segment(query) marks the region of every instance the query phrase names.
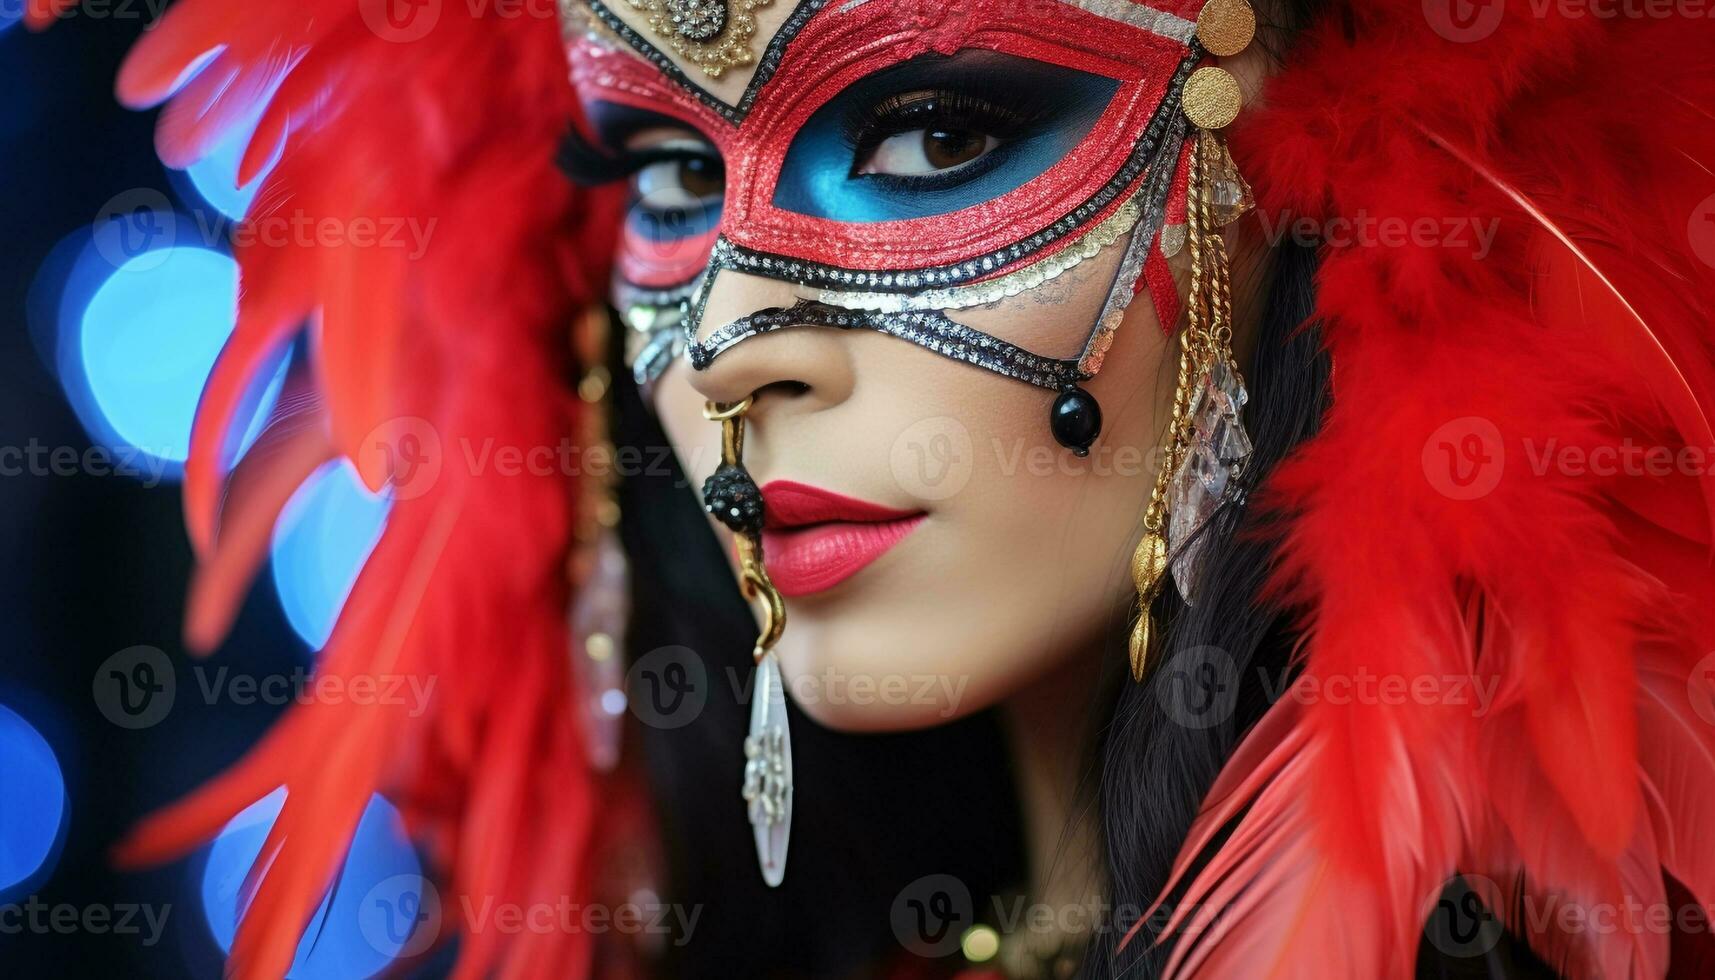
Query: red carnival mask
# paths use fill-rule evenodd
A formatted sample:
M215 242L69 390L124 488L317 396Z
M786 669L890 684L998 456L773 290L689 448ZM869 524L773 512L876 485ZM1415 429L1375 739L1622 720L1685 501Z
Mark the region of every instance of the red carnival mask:
M1148 282L1167 324L1178 301L1156 240L1166 220L1186 130L1177 95L1202 52L1193 43L1201 0L972 0L959 4L904 0L802 0L768 42L742 95L731 105L694 81L656 40L711 77L753 57L746 49L758 0L677 0L581 0L568 10L568 42L574 82L588 107L588 128L570 140L568 170L590 180L634 172L664 159L658 148L630 165L619 150L628 135L650 129L691 130L704 136L727 175L723 194L698 201L682 179L663 193L642 183L619 249L615 297L631 324L651 339L634 362L640 381L654 378L682 345L698 370L750 335L800 325L873 328L1045 389L1068 389L1096 373L1130 298ZM1127 250L1102 311L1076 357L1044 357L958 322L947 315L1019 294L1122 242ZM814 290L814 300L716 325L701 322L715 279L730 269ZM725 26L725 44L717 53L698 46ZM648 19L642 29L616 12L621 3Z

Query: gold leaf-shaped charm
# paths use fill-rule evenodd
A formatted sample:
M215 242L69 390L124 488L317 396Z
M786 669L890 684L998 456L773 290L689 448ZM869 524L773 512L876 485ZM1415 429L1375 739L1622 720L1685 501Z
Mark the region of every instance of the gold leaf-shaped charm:
M1129 645L1131 672L1134 682L1141 682L1143 678L1151 635L1151 617L1146 609L1132 629Z
M1168 565L1167 543L1159 533L1149 532L1144 535L1133 555L1131 569L1140 604L1140 617L1131 634L1129 648L1131 670L1134 681L1142 681L1152 630L1150 608L1160 590Z
M1134 584L1141 599L1152 600L1159 589L1161 579L1168 567L1166 540L1158 533L1151 532L1145 534L1134 553L1131 568Z

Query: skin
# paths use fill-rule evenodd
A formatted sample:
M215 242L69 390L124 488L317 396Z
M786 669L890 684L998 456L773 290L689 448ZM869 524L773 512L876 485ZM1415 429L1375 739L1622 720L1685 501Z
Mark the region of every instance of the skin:
M1052 393L942 358L911 344L865 330L791 329L746 340L701 372L676 363L658 385L655 408L697 486L719 463L719 428L701 415L705 401L735 402L752 395L744 463L759 484L789 479L896 509L926 513L922 525L877 561L831 590L788 600L788 625L778 649L788 690L811 717L828 727L855 732L917 730L1000 704L1013 722L1013 742L1041 900L1078 902L1096 893L1091 829L1072 819L1073 774L1093 709L1099 650L1127 629L1136 605L1128 567L1156 471L1177 373L1177 351L1145 294L1130 306L1102 373L1084 386L1100 401L1105 427L1089 458L1079 459L1055 443L1046 424ZM1046 355L1071 356L1087 337L1120 258L1117 244L1049 285L957 318ZM745 314L812 296L808 289L728 272L713 291L701 334ZM1266 246L1250 221L1229 233L1241 364L1251 335ZM1268 64L1261 44L1223 63L1253 98ZM759 12L758 51L791 10L783 1ZM742 92L750 71L735 69L709 87L729 99ZM893 697L855 695L856 684L884 691L898 683ZM1183 253L1176 262L1182 293L1188 277ZM615 5L641 29L643 18Z

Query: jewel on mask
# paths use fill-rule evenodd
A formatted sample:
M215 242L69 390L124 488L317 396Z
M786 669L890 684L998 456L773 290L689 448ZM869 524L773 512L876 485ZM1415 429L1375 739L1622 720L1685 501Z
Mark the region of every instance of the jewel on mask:
M726 26L728 11L725 0L665 0L665 7L676 34L690 41L707 42L719 35Z
M626 0L632 8L647 15L649 29L668 44L674 53L699 68L710 78L718 78L729 68L752 64L756 58L750 45L756 32L755 10L769 4L773 0ZM592 3L599 15L605 8Z

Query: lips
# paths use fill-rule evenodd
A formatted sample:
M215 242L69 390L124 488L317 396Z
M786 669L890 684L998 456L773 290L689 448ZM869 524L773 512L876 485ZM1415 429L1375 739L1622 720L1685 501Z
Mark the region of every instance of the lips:
M763 548L767 572L778 590L786 597L809 595L829 589L863 570L917 528L925 516L922 512L897 510L791 481L772 481L762 488L765 505Z

